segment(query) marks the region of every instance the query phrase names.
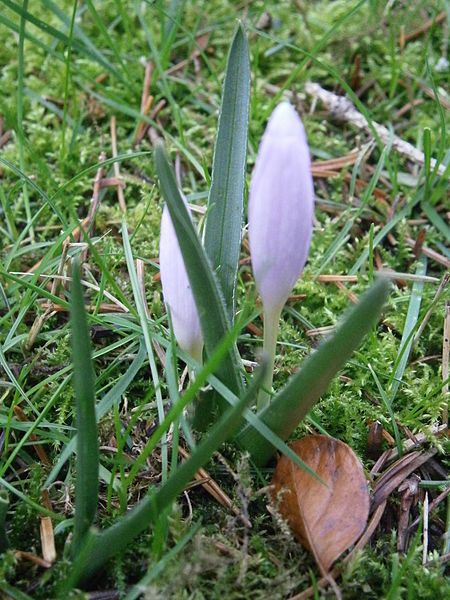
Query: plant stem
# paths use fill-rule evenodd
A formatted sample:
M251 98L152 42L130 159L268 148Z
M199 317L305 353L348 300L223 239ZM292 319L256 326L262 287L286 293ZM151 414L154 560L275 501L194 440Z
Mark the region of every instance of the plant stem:
M273 378L273 374L276 350L276 345L279 321L281 313L281 307L268 311L264 310L264 331L263 350L267 360L267 371L261 388L258 394L257 405L258 413L267 407L270 401Z

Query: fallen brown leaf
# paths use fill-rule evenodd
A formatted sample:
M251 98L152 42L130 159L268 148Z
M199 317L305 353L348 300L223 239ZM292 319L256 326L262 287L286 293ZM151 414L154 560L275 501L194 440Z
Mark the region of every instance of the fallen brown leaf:
M350 447L341 441L322 435L313 435L302 438L289 446L320 478L322 483L283 455L278 462L272 482L274 501L279 500L278 510L287 521L295 535L304 546L312 552L323 575L328 573L333 562L360 537L366 525L369 512L369 495L363 470L359 460Z

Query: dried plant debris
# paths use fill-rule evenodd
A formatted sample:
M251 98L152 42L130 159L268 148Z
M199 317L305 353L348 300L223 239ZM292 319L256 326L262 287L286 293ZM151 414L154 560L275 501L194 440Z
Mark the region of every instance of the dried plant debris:
M302 544L311 551L318 564L322 574L326 574L335 560L356 541L365 529L369 513L369 492L361 463L351 448L341 441L322 435L311 435L292 443L291 447L304 463L316 473L317 479L284 456L279 459L272 482L274 502L279 502L278 509Z

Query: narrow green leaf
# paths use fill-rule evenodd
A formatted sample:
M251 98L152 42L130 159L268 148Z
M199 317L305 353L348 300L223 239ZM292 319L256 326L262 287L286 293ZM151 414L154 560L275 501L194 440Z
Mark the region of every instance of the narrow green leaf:
M78 553L86 535L96 516L98 498L99 456L95 410L95 378L92 364L90 339L84 304L83 293L80 278L80 267L75 260L73 266L73 275L70 304L71 308L71 322L75 397L77 425L77 442L74 527L72 550L74 556Z
M238 25L229 54L223 90L217 137L215 147L211 186L208 201L208 209L205 228L205 248L221 285L230 319L234 317L234 299L240 250L243 211L246 158L251 75L247 40L242 25Z
M353 307L332 337L324 342L305 362L300 371L291 377L286 386L273 398L271 403L259 416L261 421L282 439L286 440L327 388L330 381L344 364L358 346L365 335L376 322L389 292L389 282L380 278L362 297L357 305ZM236 438L242 448L249 451L256 464L263 465L268 461L274 452L274 447L250 425L246 425Z
M406 368L413 343L413 339L416 328L421 306L424 283L420 277L426 275L427 267L427 259L423 254L418 261L415 274L420 278L413 284L401 341L399 351L394 365L392 371L393 374L390 381L391 385L389 400L391 404L395 398Z
M195 300L204 337L206 352L210 356L214 350L230 329L230 323L220 288L179 191L171 168L162 145L158 145L155 152L155 162L162 194L167 204L183 257ZM239 395L243 388L241 374L242 366L234 343L227 353L217 371L218 377L235 393Z
M109 558L125 549L133 539L151 524L157 521L159 515L168 508L201 467L205 464L221 444L229 438L240 423L244 409L254 399L266 373L263 365L254 375L252 382L247 391L237 403L227 411L213 427L189 458L179 467L157 491L150 494L120 520L104 532L90 535L87 539L86 546L75 563L73 572L67 584L75 587L80 581L85 581L95 573Z

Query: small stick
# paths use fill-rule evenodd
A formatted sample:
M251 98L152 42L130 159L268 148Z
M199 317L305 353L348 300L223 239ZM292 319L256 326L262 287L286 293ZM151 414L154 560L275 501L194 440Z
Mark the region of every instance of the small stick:
M202 468L196 473L195 478L214 499L223 506L231 510L243 523L246 527L251 528L251 523L233 504L229 497L208 473L205 469ZM179 452L186 460L191 455L181 446L179 448Z
M47 569L51 567L51 563L40 557L33 554L34 553L23 551L17 551L14 553L17 560L22 560L29 561L43 568Z
M442 418L443 423L448 429L449 405L449 385L448 381L449 377L449 366L450 344L450 304L448 301L445 306L444 329L443 341L442 362L442 376L444 384L442 389L444 398L444 406Z
M88 229L92 229L94 220L99 206L101 185L104 171L104 167L100 165L96 173L93 185L93 191L89 209L87 217L82 222L81 227L86 230ZM78 234L77 241L81 240L81 229L78 227L74 232L74 239L77 233ZM101 163L106 160L106 154L101 151L98 161ZM69 235L68 239L70 239Z
M337 95L323 88L318 83L306 82L305 87L306 93L316 99L320 100L337 120L345 121L350 123L359 129L364 130L371 134L372 130L365 116L361 114L347 97ZM392 147L412 161L421 165L425 164L425 154L409 143L394 135L384 126L372 121L372 125L378 135L385 145L392 139ZM441 175L445 172L445 165L439 165L438 173ZM434 169L436 162L433 158L431 161L431 168Z
M350 301L354 304L358 304L359 301L357 295L346 288L342 281L334 281L335 284L338 289L344 292L348 297Z
M118 182L117 187L117 194L120 208L123 214L127 213L126 212L126 206L123 189L124 185L120 173L120 167L117 161L113 163L114 175ZM112 153L113 158L116 158L118 154L117 147L116 122L116 117L113 115L110 122L111 137Z
M450 260L444 256L426 246L422 246L422 253L429 258L442 265L448 269L450 269ZM407 245L414 249L416 242L412 238L405 238Z
M416 440L415 443L413 440L409 439L403 442L403 452L406 453L425 444L428 440L430 436L420 433L415 436ZM447 425L433 426L430 430L430 434L438 437L446 433ZM391 462L398 458L398 452L397 448L393 448L385 452L386 455L385 462Z
M33 448L41 461L44 465L49 466L51 463L43 447L39 444L33 444ZM13 410L15 415L19 421L24 422L29 422L24 412L20 406L16 405ZM28 438L33 442L37 442L38 438L33 432Z
M116 298L111 293L104 289L103 291L104 296L110 300L120 308L124 312L128 313L129 309ZM42 274L38 277L45 279L50 279L55 278L70 282L72 281L72 278L67 276L49 275ZM81 284L86 287L95 291L100 291L100 287L97 285L83 279L82 278ZM19 272L12 272L12 274L19 275L29 275L29 273Z
M315 280L322 283L326 283L330 282L334 283L339 282L356 283L358 280L358 276L354 275L343 275L327 274L322 275L318 275Z
M418 37L424 33L429 29L435 24L438 24L442 22L446 19L446 14L447 14L445 10L443 10L435 18L431 18L421 25L421 26L407 34L404 34L403 39L404 43L412 40Z
M153 71L153 66L151 62L147 61L145 65L144 79L143 88L141 99L141 112L145 115L145 108L148 102L148 98L150 97L150 89Z
M423 506L423 549L422 564L425 565L427 561L428 549L428 536L429 514L429 506L428 493L426 491Z
M152 80L153 71L153 67L152 63L148 61L145 65L145 69L140 111L142 115L146 116L150 110L154 99L150 94L150 88ZM137 126L133 144L134 147L141 142L148 128L148 123L140 121Z
M450 492L450 486L449 486L430 503L429 508L429 513L430 513L445 499L449 496ZM411 530L416 526L419 524L420 520L420 516L419 516L410 524L408 529Z

